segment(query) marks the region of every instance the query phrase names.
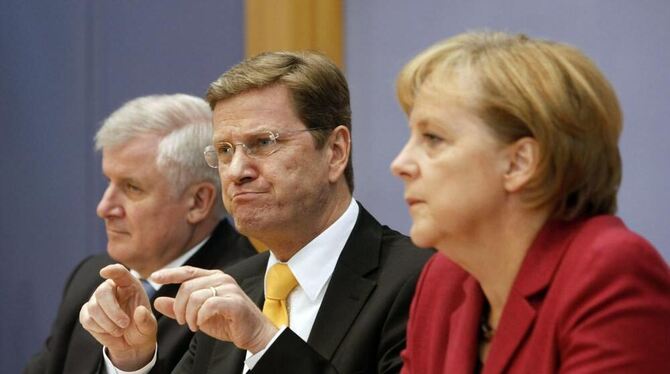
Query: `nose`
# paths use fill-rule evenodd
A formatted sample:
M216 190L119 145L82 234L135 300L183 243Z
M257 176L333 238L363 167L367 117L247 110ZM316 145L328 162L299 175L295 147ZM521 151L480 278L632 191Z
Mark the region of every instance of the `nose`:
M410 143L409 141L403 148L392 162L390 166L391 172L395 176L405 181L415 178L418 174L418 166L411 156Z
M252 158L248 155L244 147L238 146L235 151L229 164L224 168L220 168L221 173L220 175L222 182L226 181L230 181L236 184L242 184L258 178L258 171Z
M105 219L114 218L118 218L123 217L124 213L123 208L121 204L118 200L118 194L114 186L111 184L107 186L107 187L102 197L97 206L96 211L97 215L101 218Z

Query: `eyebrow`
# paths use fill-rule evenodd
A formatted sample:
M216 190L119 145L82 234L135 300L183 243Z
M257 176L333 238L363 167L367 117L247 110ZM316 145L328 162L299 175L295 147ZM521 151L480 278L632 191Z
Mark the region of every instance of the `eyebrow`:
M249 137L261 135L269 132L274 134L280 131L271 129L264 127L259 128L259 129L252 131L242 133L239 137L238 135L237 138L248 139ZM226 142L231 142L231 138L227 136L221 136L217 137L216 134L213 138L214 144L218 144Z

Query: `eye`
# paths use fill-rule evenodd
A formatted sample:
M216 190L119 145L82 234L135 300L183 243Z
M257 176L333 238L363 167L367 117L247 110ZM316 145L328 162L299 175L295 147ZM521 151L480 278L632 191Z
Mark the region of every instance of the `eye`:
M269 135L264 135L257 137L254 143L255 146L261 148L267 147L273 145L275 142L274 138L268 134Z
M436 146L442 143L444 139L434 134L430 133L424 133L421 135L423 143L427 144L429 146Z
M274 137L271 133L266 134L260 134L253 138L248 149L249 154L263 156L270 154L275 149L276 141Z
M231 143L222 143L218 145L216 150L219 155L231 155L234 153L234 149Z
M125 189L128 193L137 194L141 193L142 191L143 190L139 187L131 183L126 183L125 188Z

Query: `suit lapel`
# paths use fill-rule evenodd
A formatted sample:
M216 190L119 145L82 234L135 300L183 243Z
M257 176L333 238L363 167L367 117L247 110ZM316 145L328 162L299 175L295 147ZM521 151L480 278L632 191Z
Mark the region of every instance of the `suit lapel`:
M484 373L495 373L504 372L506 368L513 359L518 347L522 345L529 336L539 308L542 306L542 301L566 250L574 235L574 227L578 222L567 223L549 222L540 232L529 249L525 257L511 290L505 307L484 368Z
M380 224L366 211L359 205L359 216L356 224L339 258L308 339L309 344L324 357L330 360L346 335L349 329L372 292L376 286L377 281L364 277L379 266L379 252L381 243L382 229Z

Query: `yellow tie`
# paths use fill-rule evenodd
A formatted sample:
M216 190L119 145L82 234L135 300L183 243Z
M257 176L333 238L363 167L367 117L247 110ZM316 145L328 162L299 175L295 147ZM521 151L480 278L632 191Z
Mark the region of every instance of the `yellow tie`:
M288 265L281 263L277 263L270 268L267 274L266 281L266 289L265 302L263 308L263 314L269 318L277 327L284 325L288 326L289 320L286 300L289 294L296 286L297 282Z

